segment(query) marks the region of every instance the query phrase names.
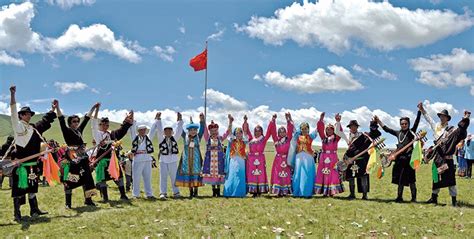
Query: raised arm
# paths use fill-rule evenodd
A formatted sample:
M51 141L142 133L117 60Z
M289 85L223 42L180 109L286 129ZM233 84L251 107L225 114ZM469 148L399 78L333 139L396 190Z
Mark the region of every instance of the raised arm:
M51 110L43 115L42 119L35 123L35 129L41 134L51 128L51 125L56 117L56 113L54 112L59 104L57 100L53 100L51 108Z
M10 107L11 119L12 127L14 132L14 136L16 139L16 135L19 134L23 133L25 131L25 127L21 124L19 122L18 112L16 104L16 96L15 98L16 92L16 86L11 86L10 89Z
M417 114L415 121L413 125L412 130L414 132L416 132L419 125L419 124L421 117L421 111L418 111Z
M294 129L294 122L292 121L291 114L289 113L286 114L287 124L287 130L288 140L292 140Z
M133 125L134 119L133 115L133 111L132 111L128 113L125 119L119 128L120 129L118 129L111 131L110 135L112 140L119 140L123 138L127 133L128 129Z
M81 123L78 129L82 134L84 132L82 131L86 128L87 124L90 120L96 108L100 106L100 103L97 102L92 106L90 110L84 117L84 118Z
M325 112L322 112L319 120L317 123L317 131L321 139L325 139L326 138L325 131L324 120Z
M381 126L384 131L395 136L398 136L397 131L392 129L385 125L383 123L378 117L378 116L375 115L374 118L375 121Z
M370 123L370 126L369 137L373 139L377 139L376 138L381 136L381 132L379 131L377 122L374 120L373 119Z
M426 111L423 106L423 103L421 102L419 102L417 106L419 110L420 111L427 122L432 130L434 131L432 132L436 132L436 124L434 120L432 118Z
M234 119L231 115L232 114L228 114L228 120L229 120L227 129L222 136L222 141L226 139L232 132L231 132L232 130L232 126Z
M271 121L270 121L265 134L264 141L265 144L272 135L272 133L276 127L276 120L277 116L275 113L272 117Z
M132 125L129 129L132 142L136 137L137 135L137 122L134 120Z
M247 115L244 115L244 122L242 126L243 131L245 136L246 134L247 136L249 141L251 141L253 138L252 134L249 128L248 119Z
M198 133L199 141L201 140L204 134L204 129L206 128L205 121L205 117L203 113L200 113L200 125Z

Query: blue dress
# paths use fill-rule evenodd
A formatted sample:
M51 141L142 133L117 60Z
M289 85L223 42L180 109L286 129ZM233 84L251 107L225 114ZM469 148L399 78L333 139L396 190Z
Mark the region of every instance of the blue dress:
M298 197L311 197L314 193L314 188L316 176L316 169L311 147L312 141L317 137L315 132L305 137L301 136L300 132L296 132L292 139L290 149L289 162L293 169L294 170L292 178L292 191L293 196ZM304 138L300 139L300 136ZM301 142L305 140L307 142Z
M247 193L246 180L246 171L245 150L246 144L243 140L238 143L229 139L229 144L227 148L225 168L226 176L223 193L224 197L245 197ZM244 152L244 155L241 153Z
M184 149L179 162L176 179L175 185L178 187L198 187L203 186L202 177L201 178L202 158L199 143L203 135L205 126L201 123L199 130L198 135L191 139L186 135L184 139Z

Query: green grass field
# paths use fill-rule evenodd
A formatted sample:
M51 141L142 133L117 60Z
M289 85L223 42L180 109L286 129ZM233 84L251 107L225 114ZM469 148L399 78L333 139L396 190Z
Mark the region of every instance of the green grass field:
M29 217L29 205L22 206L22 215L26 218L22 224L18 224L13 221L13 207L9 189L0 190L0 234L6 238L65 238L70 237L85 238L255 238L295 238L302 236L309 238L443 238L474 238L474 194L471 180L457 178L460 207L454 208L450 206L451 201L446 188L441 191L439 201L448 206L436 206L419 203L396 203L392 202L396 195L396 186L390 183L391 172L387 172L384 178L379 180L371 176L371 190L368 201L357 200L349 201L343 199L349 194L346 192L333 198L323 198L317 195L311 199L279 198L268 196L240 199L212 198L211 186L206 186L200 189L200 198L160 201L152 201L141 199L124 202L119 200L119 193L114 183L109 183L110 204L99 204L97 208L83 206L82 189L76 189L73 198L73 210L66 210L64 206L64 195L62 186L48 187L40 187L38 196L40 208L50 212L45 216L34 220ZM418 201L426 201L431 195L431 172L429 166L423 165L417 175ZM155 195L159 195L159 169L153 169L153 187ZM55 126L44 136L62 141L58 126ZM274 154L271 145L267 145L267 170L270 171ZM405 199L409 201L410 191L405 188ZM188 195L187 189L180 190L184 196ZM90 141L90 133L85 132L86 137ZM128 136L125 145L129 145ZM99 197L95 197L95 201L100 201ZM7 188L7 181L2 185Z

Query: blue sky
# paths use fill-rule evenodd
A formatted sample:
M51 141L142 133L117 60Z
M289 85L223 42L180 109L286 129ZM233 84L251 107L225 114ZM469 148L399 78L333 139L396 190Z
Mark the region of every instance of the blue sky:
M344 112L342 121L348 121L355 112L371 114L378 108L387 114L386 119L395 125L397 117L415 112L417 101L425 100L431 113L446 107L458 120L465 108L472 108L474 101L473 71L474 67L474 19L471 12L474 8L474 1L390 1L384 5L379 2L354 1L364 6L373 7L380 18L365 16L345 19L353 21L364 20L369 24L355 23L347 31L340 29L344 23L337 20L328 21L332 26L299 26L305 22L302 12L307 11L311 20L323 19L308 8L320 6L328 1L306 3L306 10L290 5L295 1L229 1L133 1L50 0L32 2L34 18L17 21L30 24L32 32L39 35L41 47L29 48L25 46L1 46L9 40L0 38L0 60L2 51L12 58L21 59L22 63L0 63L0 86L3 102L7 102L8 86L15 83L18 88L18 101L30 105L39 111L45 111L49 105L46 99L58 98L67 113L85 112L96 101L101 101L106 109L117 110L133 109L142 112L167 109L197 111L203 104L204 72L194 72L188 65L190 59L203 50L206 39L213 34L209 40L208 65L209 88L214 90L210 104L210 115L214 110L217 120L225 121L226 110L258 114L256 124L270 115L257 108L263 105L273 111L298 110L301 120L317 115L321 110L329 113ZM114 33L114 42L121 41L128 50L135 52L138 57L126 59L118 53L112 53L87 45L95 42L78 43L73 39L66 40L69 47L48 44L63 35L73 23L83 30L99 23ZM271 26L261 22L250 29L252 15L266 19L278 18L274 12L279 9L285 12L293 27L280 29L282 34L258 32ZM301 81L309 82L307 87L288 88L300 74L311 74L319 68L336 83L326 89L319 87L321 75L302 77ZM306 34L322 36L345 37L350 46L345 49L331 41L311 38L304 43L297 38ZM407 19L420 9L419 19L400 22L384 10L395 8L404 14L400 19ZM377 28L394 26L397 40L385 36L377 36ZM419 28L405 36L411 25L419 23L428 20L433 29ZM331 74L329 68L332 64L347 71L342 79ZM25 3L19 1L0 1L0 5L13 9ZM435 61L432 55L437 55L443 69L425 70ZM360 14L361 9L347 7L346 14ZM77 83L70 92L64 91L64 83ZM462 53L472 61L455 61ZM167 54L161 57L153 47L158 46ZM425 83L420 82L422 71L428 71ZM279 72L279 77L266 77L268 72ZM429 10L437 10L441 17L432 17ZM356 118L365 123L370 116ZM410 59L424 58L413 64ZM437 77L444 74L444 84ZM304 19L297 23L295 15ZM382 18L386 25L377 23ZM283 24L281 19L274 24ZM82 36L91 33L81 32ZM303 6L303 1L296 2Z

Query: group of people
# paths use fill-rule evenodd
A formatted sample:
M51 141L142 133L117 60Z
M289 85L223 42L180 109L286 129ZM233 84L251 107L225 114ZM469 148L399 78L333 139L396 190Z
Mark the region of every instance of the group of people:
M245 197L248 193L255 197L270 193L280 197L289 196L309 198L316 194L331 196L344 192L343 179L349 182L350 199L355 199L355 186L366 200L370 189L368 164L371 157L368 149L374 147L381 134L379 127L397 138L392 178L392 183L398 186L397 202L403 201L403 188L409 185L411 192L411 201L416 202L416 172L410 161L414 141L418 140L416 133L422 114L432 128L435 138L434 147L429 151L437 177L433 177L432 196L428 202L436 203L441 188L448 187L453 206L457 205L456 173L453 157L459 150L458 144L467 137L470 113L466 111L457 127L448 125L451 117L445 110L437 114L441 122L435 123L419 103L417 116L412 126L408 117L400 118L400 129L390 129L375 115L370 123L368 132L360 132L358 122L352 119L347 126L349 133L344 133L340 115L336 113L334 126L325 122L325 113L321 114L313 131L307 121L295 126L290 113L285 113L286 125L278 127L276 123L277 115L273 115L266 130L257 124L251 131L246 115L242 127L233 127L234 118L229 113L227 129L220 135L219 125L213 121L207 126L204 113L199 115L199 124L192 120L185 126L181 114L177 112L177 127L163 126L160 113L156 114L155 121L150 128L145 125L137 125L133 111L129 112L120 126L114 130L109 130L109 118L98 118L100 103L95 103L82 120L78 115L64 116L57 100L53 100L51 110L43 115L42 119L33 124L30 118L36 113L26 106L17 111L15 94L17 89L13 85L10 89L11 95L11 118L14 135L2 148L3 161L10 159L16 162L27 157L50 153L41 147L47 142L41 135L50 128L53 121L57 117L66 145L56 150L60 172L60 180L64 186L66 208L72 208L72 193L75 188L82 186L86 205L95 206L92 198L99 190L103 203L108 201L108 181L112 181L118 186L121 200L128 200L123 178L126 173L118 163L118 152L122 147L120 140L129 134L132 142L129 155L131 166L132 197L140 197L140 184L143 179L146 198L155 199L151 184L153 154L155 150L153 139L157 136L160 179L160 200L168 197L168 178L171 182L173 199L181 197L180 188L188 188L190 197L197 197L199 187L211 185L214 197ZM42 167L43 155L17 164L11 176L15 221L21 221L20 206L24 204L28 195L31 217L47 213L39 209L36 197L40 175L54 166ZM271 136L276 151L268 183L265 148ZM348 146L343 158L355 158L347 163L347 170L341 170L336 166L340 160L337 153L341 138ZM93 146L87 149L82 132L90 120L92 124ZM319 153L314 152L312 145L319 135L323 147ZM177 144L182 137L183 147ZM472 145L469 137L465 145ZM203 137L205 146L201 147Z

